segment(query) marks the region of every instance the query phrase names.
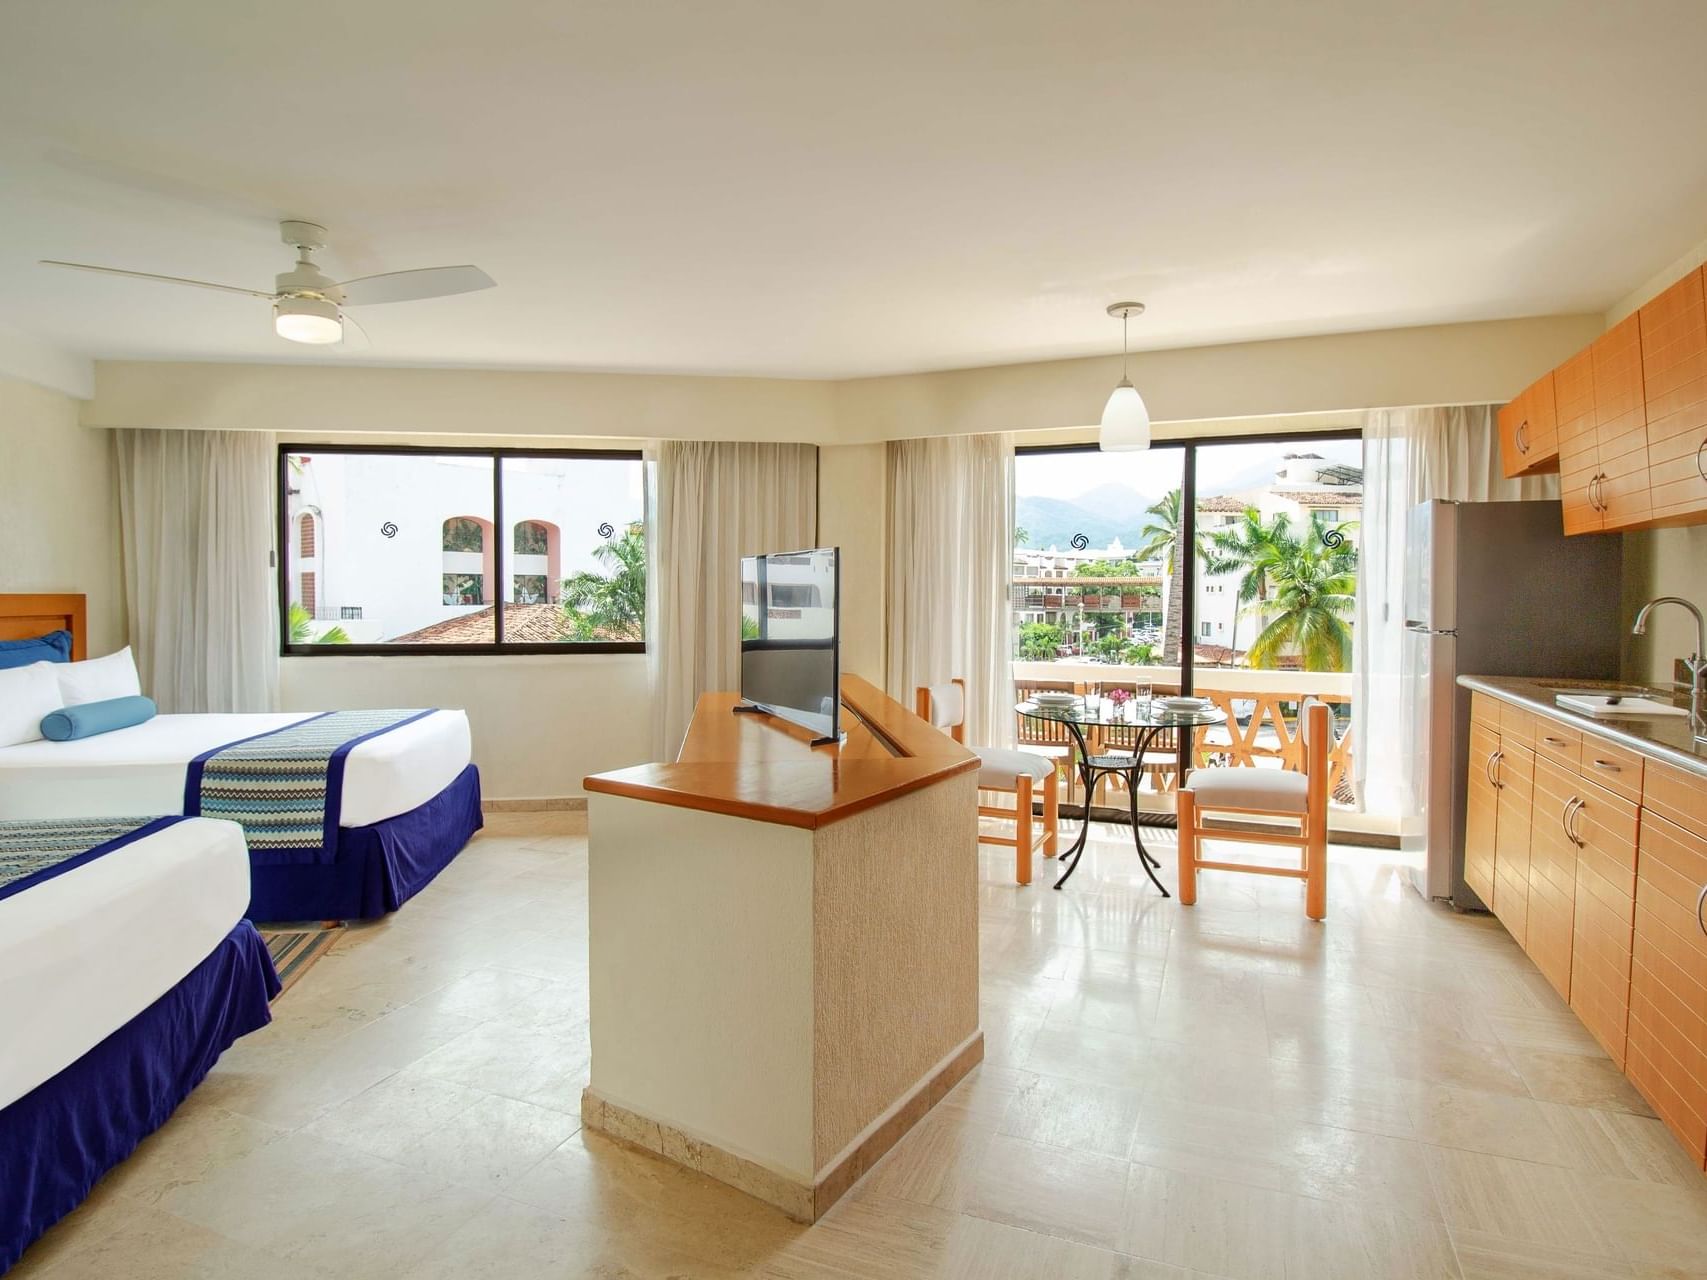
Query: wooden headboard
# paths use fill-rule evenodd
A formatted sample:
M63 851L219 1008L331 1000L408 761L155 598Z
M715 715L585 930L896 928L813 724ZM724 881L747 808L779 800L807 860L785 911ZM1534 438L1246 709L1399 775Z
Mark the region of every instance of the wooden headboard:
M0 640L29 639L62 629L70 631L72 638L72 660L81 661L87 657L86 595L60 592L56 594L0 594Z

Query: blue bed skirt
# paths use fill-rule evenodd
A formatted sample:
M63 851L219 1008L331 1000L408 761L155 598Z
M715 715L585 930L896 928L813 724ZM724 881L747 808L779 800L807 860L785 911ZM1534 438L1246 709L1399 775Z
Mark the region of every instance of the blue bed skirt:
M280 987L266 944L248 920L241 921L201 963L167 993L59 1073L0 1111L0 1273L10 1268L33 1240L82 1202L98 1180L163 1123L206 1075L222 1052L236 1039L270 1022L268 1004Z
M483 824L478 769L471 763L449 786L414 810L366 827L340 827L336 859L330 863L312 862L251 866L250 919L265 922L366 919L392 912L427 885L466 845Z

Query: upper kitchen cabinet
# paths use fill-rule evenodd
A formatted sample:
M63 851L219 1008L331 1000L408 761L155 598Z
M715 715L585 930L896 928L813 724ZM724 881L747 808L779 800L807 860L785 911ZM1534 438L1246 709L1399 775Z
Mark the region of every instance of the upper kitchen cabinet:
M1593 366L1595 428L1600 477L1594 493L1608 530L1644 524L1651 514L1640 321L1639 313L1628 317L1605 333L1589 347Z
M1600 469L1595 420L1595 406L1592 350L1586 349L1560 365L1553 373L1556 397L1556 430L1564 527L1566 534L1597 532L1605 528L1604 513L1595 493L1599 486Z
M1652 523L1691 523L1707 517L1707 281L1703 269L1693 272L1639 310L1648 462Z
M1571 534L1707 522L1707 269L1699 267L1510 401L1499 413L1502 470L1508 478L1558 471L1565 532Z
M1500 410L1498 420L1501 439L1501 455L1504 474L1509 477L1547 473L1558 471L1559 461L1554 375L1551 370Z

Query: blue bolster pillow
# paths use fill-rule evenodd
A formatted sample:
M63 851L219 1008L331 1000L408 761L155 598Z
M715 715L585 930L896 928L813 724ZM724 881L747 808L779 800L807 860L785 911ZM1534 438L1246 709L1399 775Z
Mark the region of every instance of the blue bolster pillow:
M84 703L54 711L43 717L39 728L43 737L55 741L81 739L146 722L157 714L157 704L146 696L134 695L100 701Z

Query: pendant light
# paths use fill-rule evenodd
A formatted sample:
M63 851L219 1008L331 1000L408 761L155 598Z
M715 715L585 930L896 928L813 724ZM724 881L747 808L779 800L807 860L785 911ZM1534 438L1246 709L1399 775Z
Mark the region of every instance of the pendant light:
M1122 319L1122 378L1109 398L1103 412L1100 425L1099 448L1104 451L1141 451L1150 448L1151 426L1149 410L1127 375L1127 323L1130 317L1144 313L1144 304L1139 302L1118 302L1107 307L1108 314Z

